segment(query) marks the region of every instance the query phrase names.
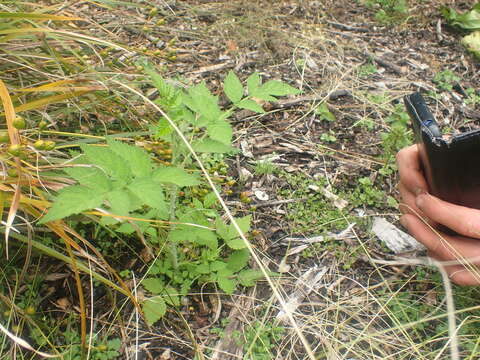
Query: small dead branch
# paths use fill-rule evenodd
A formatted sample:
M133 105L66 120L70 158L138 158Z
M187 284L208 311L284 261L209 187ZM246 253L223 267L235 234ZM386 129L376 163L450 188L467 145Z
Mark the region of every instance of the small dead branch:
M296 282L295 286L295 290L289 295L286 302L286 306L293 314L296 310L307 296L314 290L318 287L320 282L327 271L327 267L318 267L316 266L306 271ZM277 314L276 319L282 322L288 321L284 310L280 310Z
M399 66L381 58L372 53L368 51L365 51L364 54L367 58L371 58L374 61L379 65L389 69L396 73L400 75L404 75L404 70Z
M273 206L291 203L304 201L308 199L305 198L299 198L295 199L291 199L279 200L267 201L255 204L255 207L259 208L260 207L264 207Z
M342 30L360 32L367 33L372 31L370 29L366 28L351 26L344 24L331 21L326 21L328 24L338 29Z
M298 98L281 100L273 104L273 108L288 108L303 102L317 101L321 101L327 99L331 100L335 100L341 97L347 96L351 96L351 92L348 90L342 89L344 90L336 90L332 92L327 93L323 93L305 96L299 97Z
M212 65L202 67L199 69L191 72L191 74L201 74L209 72L213 72L225 69L226 68L233 67L233 62L229 61L226 62Z
M418 242L412 237L406 233L402 231L384 219L385 218L375 217L372 228L372 232L391 250L396 254L409 251L420 250L425 250L424 246Z
M350 223L347 228L338 233L328 233L327 236L316 236L308 238L294 238L292 237L286 238L281 242L287 243L294 242L298 242L306 244L311 244L324 241L327 238L331 239L338 240L354 237L356 237L352 234L352 230L356 223Z
M228 360L243 359L243 343L233 334L239 333L243 333L243 321L239 319L242 315L246 314L253 305L254 297L252 295L253 288L250 292L249 296L243 297L231 310L228 316L229 322L225 329L223 334L214 349L211 360Z

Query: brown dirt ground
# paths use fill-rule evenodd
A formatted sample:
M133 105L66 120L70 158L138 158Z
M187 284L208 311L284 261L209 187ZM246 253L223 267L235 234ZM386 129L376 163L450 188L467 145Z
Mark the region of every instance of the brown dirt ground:
M385 120L391 105L413 90L438 90L433 78L438 72L449 69L461 77L460 86L480 89L478 62L469 55L459 43L460 34L441 21L438 9L441 3L452 5L453 1L411 1L408 19L394 26L382 26L374 17L374 12L357 1L247 1L172 1L152 0L144 10L135 7L110 9L87 2L80 2L70 10L97 25L92 31L94 36L107 36L129 46L132 50L144 47L145 52L154 57L165 78L182 78L192 82L206 81L210 89L218 89L224 76L232 69L243 79L256 70L266 79L280 79L302 89L304 101L285 100L279 105L273 105L269 114L257 117L247 111L235 114L236 143L244 153L231 161L231 175L238 179L241 168L252 170L255 160L275 155L275 164L293 174L302 174L313 181L315 174L329 177L333 189L347 191L355 189L359 177L376 179L384 161L381 134L390 130ZM214 347L218 337L209 330L219 324L218 319L230 316L253 319L257 305L269 300L271 292L260 285L256 290L230 298L222 297L219 311L217 295L201 293L193 296L190 305L170 315L156 328L140 331L141 359L192 359L195 347ZM326 283L342 283L309 298L310 303L325 303L325 296L342 294L353 299L358 290L381 281L364 255L345 271L336 257L328 252L312 259L288 257L292 276L299 276L315 263L329 266ZM317 231L303 234L295 230L286 214L290 211L288 204L273 204L269 206L259 206L255 212L255 228L260 232L252 239L274 271L288 249L282 241L287 236L313 236L328 230L342 231L345 225L311 227ZM464 107L461 92L444 92L432 107L441 123L459 124L465 115L474 120L480 120L480 107ZM238 192L260 188L269 195L269 201L286 200L281 190L289 189L284 178L254 175L228 201L238 214L249 212L249 206L238 202ZM347 248L361 243L369 247L370 255L385 259L390 256L367 231L366 227L359 227L355 238L346 240ZM398 211L387 207L349 207L352 220L362 211L368 216L387 214L389 221L396 221ZM294 339L285 342L279 350L279 358L298 359L304 358L302 347ZM313 112L314 107L324 99L337 120L333 122L320 121ZM396 196L396 177L394 173L378 185L389 195ZM245 296L257 299L240 315L230 313ZM388 94L387 106L371 103L365 94ZM375 63L377 72L365 77L358 77L359 66ZM408 277L408 269L385 269L385 277ZM353 125L367 117L374 122L370 129ZM331 143L321 142L321 136L329 131L338 139ZM281 284L287 294L293 287L291 278L286 277ZM322 334L311 333L308 338L314 344L321 342ZM147 14L152 4L159 8L159 15L152 18ZM473 2L463 1L454 5L461 10L469 7ZM309 306L305 314L317 311L316 306ZM155 25L159 18L165 18L165 24ZM126 327L126 338L135 334ZM165 58L168 51L177 58ZM305 219L314 225L317 219ZM252 196L255 205L261 203ZM368 310L360 316L368 317ZM319 196L320 201L331 201ZM252 158L245 156L250 151Z

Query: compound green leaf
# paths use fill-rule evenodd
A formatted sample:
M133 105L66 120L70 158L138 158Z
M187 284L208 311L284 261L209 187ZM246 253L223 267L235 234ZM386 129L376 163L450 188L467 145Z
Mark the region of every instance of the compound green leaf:
M171 241L175 243L183 243L191 239L191 235L188 230L182 229L174 229L169 232L168 236L168 240Z
M199 274L209 274L211 272L210 267L208 263L200 263L195 267L195 271Z
M224 91L226 95L232 102L232 103L236 103L240 101L243 96L244 91L241 82L233 71L230 71L226 77L224 83Z
M152 179L157 182L174 184L181 187L186 186L194 186L199 184L200 182L197 177L191 174L180 168L175 167L161 166L154 171L152 175Z
M261 79L260 75L256 72L252 74L247 78L247 85L248 93L250 96L260 87L261 83Z
M164 299L167 304L173 306L180 306L181 304L178 290L172 287L168 286L167 286L162 293L163 293Z
M111 186L110 181L103 171L98 168L94 166L88 165L83 166L77 166L63 169L67 174L74 179L80 184L96 190L96 191L103 192L110 190Z
M162 293L165 287L165 285L161 279L157 278L145 278L141 283L142 286L151 293L155 295L157 295Z
M245 242L244 242L242 238L234 238L236 239L227 240L226 242L227 246L231 248L231 249L238 250L245 249L247 246Z
M230 146L232 141L233 131L231 125L227 121L223 120L216 120L216 121L208 123L206 127L208 134L210 138L219 142L225 145Z
M211 249L213 250L217 249L218 245L218 240L216 234L212 231L207 229L199 228L192 228L192 238L194 238L193 242L197 244L206 246Z
M164 211L167 211L167 207L163 190L161 185L149 178L140 178L133 181L128 185L128 189L144 203L152 208L157 209Z
M122 158L110 149L106 147L102 147L89 145L82 145L81 148L84 152L88 159L90 163L96 165L106 172L106 174L114 178L123 180L124 181L128 181L132 174L129 164Z
M148 325L152 325L159 320L165 315L166 311L166 304L162 296L158 296L145 300L142 307Z
M236 233L231 234L230 227L219 217L218 216L215 222L216 232L222 239L226 241L232 239L232 237L235 237Z
M212 272L215 271L219 271L224 269L228 267L227 266L228 264L222 261L216 260L217 261L213 261L210 265L210 269Z
M236 280L232 279L228 277L218 277L218 278L217 282L220 288L227 294L233 294L234 290L235 291L237 284Z
M227 225L218 217L215 223L216 229L217 234L224 240L228 242L235 239L239 237L239 235L233 224ZM251 215L246 216L241 218L236 219L237 224L242 232L244 234L250 231ZM244 248L246 246L244 245L238 249Z
M275 97L271 96L268 92L262 90L264 89L260 88L259 87L252 95L252 97L263 100L267 102L276 102L278 99Z
M214 121L220 118L222 113L218 105L218 97L211 94L209 90L206 86L204 82L201 83L188 89L188 96L184 96L184 102L190 109L204 117L210 121Z
M245 217L235 219L238 225L244 234L250 231L251 221L251 215L246 215L248 216L243 216Z
M241 249L243 250L239 250L232 252L226 261L228 269L229 269L234 272L238 272L239 271L247 265L250 258L250 254L248 249Z
M233 153L238 152L238 149L219 141L208 138L201 140L197 141L192 144L193 148L196 152L205 153L214 153L229 154Z
M46 215L41 219L39 223L44 223L64 218L71 215L80 213L84 211L93 209L101 205L104 198L104 194L82 185L73 185L60 190L56 199Z
M110 211L116 215L127 216L131 210L131 200L129 194L125 190L121 189L117 189L109 192L106 194L106 198L110 204Z
M265 113L265 111L262 107L261 105L260 105L256 102L250 99L244 99L235 105L237 106L237 107L248 110L258 113Z
M218 200L215 193L213 191L205 195L203 203L204 203L204 207L208 209L212 208L218 201Z
M110 139L107 139L107 143L111 149L115 153L126 161L129 165L132 172L135 177L142 177L149 176L152 170L153 163L148 153L142 149L136 146L128 145L124 143Z
M270 80L265 83L261 86L260 91L273 96L284 96L288 95L299 94L301 91L293 87L288 84L281 81L275 80Z
M259 270L249 269L247 269L240 272L237 277L238 280L241 285L249 287L250 286L254 286L256 282L264 277L263 273Z

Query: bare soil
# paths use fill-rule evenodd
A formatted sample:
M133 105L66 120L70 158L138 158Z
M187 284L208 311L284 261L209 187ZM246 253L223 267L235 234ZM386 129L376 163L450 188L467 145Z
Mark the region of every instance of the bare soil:
M255 162L267 158L289 175L300 174L314 183L320 177L324 177L337 195L352 192L358 187L358 179L367 177L388 196L397 197L396 175L380 176L378 172L386 163L381 134L390 132L390 125L386 120L392 107L405 95L417 90L438 92L439 98L430 102L440 124L460 129L466 117L474 122L480 120L480 106L465 106L461 89L480 89L479 63L458 43L462 34L446 25L439 12L440 1L410 1L409 17L395 24L383 25L375 19L375 11L356 1L247 1L171 1L153 0L143 9L132 7L109 8L85 2L71 8L72 12L86 19L86 24L95 24L92 36L108 36L132 49L131 59L141 56L139 49L155 59L165 78L181 78L196 83L204 80L211 89L220 89L222 78L232 69L243 79L257 70L265 79L280 79L302 89L302 95L275 103L266 115L258 116L245 110L235 114L236 144L243 151L238 157L230 160L232 176L239 180L245 169L254 175L242 182L227 201L239 215L254 211L256 233L251 239L273 271L283 262L290 269L279 282L286 294L294 289L294 280L314 265L328 266L324 288L307 299L312 305L300 308L305 317L325 310L328 296L345 297L349 305L365 289L388 279L407 278L413 269L406 267L384 269L380 276L370 258L388 259L392 256L369 231L372 216L383 216L396 223L399 211L389 206L347 206L344 219L325 224L314 214L303 220L307 226L294 226L292 220L295 203L307 201L304 196L323 203L333 201L314 189L310 194L299 193L279 174L259 175L254 173ZM197 349L212 353L220 337L210 330L221 325L221 318L237 318L246 324L258 315L256 307L272 300L270 290L264 284L231 297L199 291L185 307L168 315L156 329L144 328L140 333L141 359L191 359ZM309 237L341 232L351 222L358 222L353 237L346 237L336 248L324 249L310 257L294 255L284 258L291 245L284 241L288 237ZM455 91L439 91L433 76L448 68L461 78ZM277 359L305 359L303 349L296 339L289 339L278 350ZM369 316L379 309L374 303L363 304L355 321L361 327ZM322 121L314 110L320 102L326 102L336 121ZM334 253L359 247L368 249L368 255L358 251L348 267L343 266L346 258ZM322 334L309 333L308 338L318 351L329 330ZM362 76L359 72L365 64L374 64L376 72ZM239 201L239 192L247 192L254 202L248 205ZM384 96L386 103L372 103L371 95ZM257 189L268 195L268 200L263 201L254 196ZM378 318L371 329L381 329L387 325ZM455 3L458 9L468 8L474 1ZM337 140L329 142L322 140L322 134L332 134ZM159 9L159 15L148 16L151 5ZM356 125L367 118L373 122L370 127ZM398 350L393 342L384 352L392 353ZM216 355L222 359L240 358L236 355ZM226 351L238 351L238 345L230 344ZM127 330L124 336L134 338L134 331ZM123 56L119 52L119 61L127 62ZM133 345L127 341L123 350ZM240 301L244 309L237 312ZM137 73L132 63L130 72Z

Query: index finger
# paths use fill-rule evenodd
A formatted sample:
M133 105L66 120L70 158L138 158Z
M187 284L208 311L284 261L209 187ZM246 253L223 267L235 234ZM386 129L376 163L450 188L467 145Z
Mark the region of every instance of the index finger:
M480 239L480 210L450 203L428 194L423 194L416 197L416 205L422 212L426 216L436 222L443 225L461 235L473 238Z
M424 192L428 192L428 186L423 173L418 148L416 144L405 148L399 151L396 156L400 179L400 181L411 193L418 194Z

